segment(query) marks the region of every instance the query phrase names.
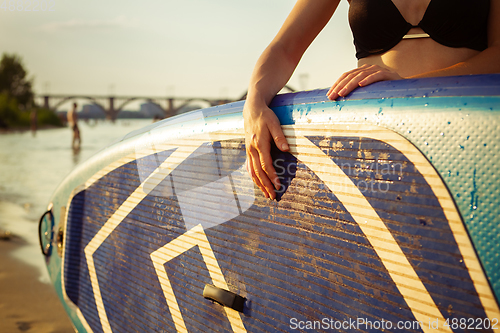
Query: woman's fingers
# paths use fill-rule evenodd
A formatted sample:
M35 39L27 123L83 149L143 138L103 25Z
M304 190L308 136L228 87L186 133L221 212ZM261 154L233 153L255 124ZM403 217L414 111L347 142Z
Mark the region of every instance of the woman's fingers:
M341 96L346 96L359 86L365 86L375 82L387 80L395 80L402 79L398 74L388 69L375 65L364 65L343 74L328 91L327 95L330 100L334 100Z
M267 198L275 199L274 183L270 180L275 178L275 172L272 163L272 159L270 153L270 142L264 142L258 143L255 134L254 139L249 151L251 174L254 181Z
M256 184L266 197L267 198L269 198L269 195L262 184L261 183L259 179L256 175L254 171L253 162L253 160L250 155L247 155L246 166L247 170L251 176L252 179L255 184Z
M353 73L356 73L367 68L369 66L365 65L363 65L359 67L351 70L351 71L346 72L341 75L332 86L329 91L328 93L337 92L338 92L337 88L341 83L341 82L345 81L346 78Z
M368 76L372 74L372 71L367 70L365 71L360 71L352 73L348 76L339 84L338 90L338 95L342 97L346 96L356 88L359 87L359 82L363 80Z
M371 74L367 76L362 80L359 82L359 86L366 86L373 83L380 81L391 80L401 80L402 78L400 75L395 72L389 71L378 71L376 72Z
M271 135L277 148L284 152L288 152L290 148L287 141L280 124L279 121L273 121L269 123L268 127ZM266 172L268 176L273 183L276 190L281 189L281 184L278 176L276 173L272 159L270 155L269 155L263 159L265 165L263 168ZM266 168L268 164L271 168ZM266 171L269 170L269 172Z
M359 82L363 80L367 76L373 73L374 69L370 66L364 65L360 67L352 70L343 74L335 83L331 88L327 95L329 99L333 100L339 97L346 96L354 89L359 86Z
M356 75L362 71L366 70L368 66L366 65L362 65L364 66L359 67L347 72L343 73L332 86L329 90L327 94L328 98L332 100L333 100L339 97L340 95L340 91L344 88L346 84L352 80Z
M283 133L278 119L272 110L267 108L260 110L260 113L254 112L254 117L248 117L245 123L247 155L247 166L254 182L264 193L265 197L273 199L276 197L275 193L275 189L279 189L281 186L274 167L271 155L271 141L272 139L280 150L285 151L289 150L289 146Z

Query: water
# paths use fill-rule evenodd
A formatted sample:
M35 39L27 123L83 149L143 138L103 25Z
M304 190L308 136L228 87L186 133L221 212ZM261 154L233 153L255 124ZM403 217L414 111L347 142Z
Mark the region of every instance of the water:
M34 137L29 131L23 132L0 134L0 229L7 230L25 239L28 245L15 251L13 256L40 269L40 279L45 282L49 281L48 275L38 243L38 220L46 209L53 191L69 172L79 163L84 161L101 149L129 132L151 124L152 120L120 120L115 123L101 121L96 124L87 124L83 122L79 123L83 145L78 153L71 149L72 131L68 128L52 129L38 131Z

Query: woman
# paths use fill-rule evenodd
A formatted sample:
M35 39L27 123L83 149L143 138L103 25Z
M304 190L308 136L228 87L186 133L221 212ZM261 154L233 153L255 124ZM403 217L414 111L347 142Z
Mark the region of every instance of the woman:
M327 93L329 99L334 100L340 96L346 96L358 86L365 86L378 81L412 78L491 73L500 73L500 0L350 0L349 20L354 37L359 67L343 74L333 85ZM288 151L289 147L280 126L278 118L268 106L272 99L288 81L306 49L334 14L340 0L298 0L277 35L259 58L252 74L243 114L245 121L245 138L247 154L247 167L254 181L267 198L275 199L275 192L280 186L270 154L271 140L283 151Z

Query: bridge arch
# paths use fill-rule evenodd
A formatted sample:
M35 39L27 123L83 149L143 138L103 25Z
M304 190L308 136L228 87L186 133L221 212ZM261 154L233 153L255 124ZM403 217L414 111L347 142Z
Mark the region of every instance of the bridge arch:
M184 101L185 102L175 108L175 114L179 114L178 113L181 109L186 107L189 105L191 105L196 102L201 102L205 105L201 105L200 108L204 108L213 106L219 104L211 100L200 98L191 98L193 99L188 99Z
M124 107L132 102L139 100L144 100L149 101L149 100L144 98L138 97L130 97L124 101L119 105L115 108L115 110L117 114L124 109Z
M106 113L106 109L94 98L89 96L78 96L74 95L76 96L71 96L65 97L63 98L59 101L52 107L50 107L54 110L57 110L58 107L71 100L84 99L90 100L89 101L93 104L101 108L104 113Z

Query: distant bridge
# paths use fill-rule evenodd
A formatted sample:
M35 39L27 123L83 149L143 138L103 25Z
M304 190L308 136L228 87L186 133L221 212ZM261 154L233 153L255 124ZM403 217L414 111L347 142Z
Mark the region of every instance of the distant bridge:
M70 94L50 94L36 95L35 99L39 102L38 105L43 105L44 108L55 111L63 104L69 101L73 101L81 99L86 99L91 103L101 108L107 119L115 120L119 112L123 110L129 103L136 101L143 101L153 103L159 106L164 112L165 117L173 116L179 113L179 110L193 102L201 101L213 106L229 103L238 100L242 100L246 98L246 93L240 98L235 100L197 97L170 97L132 96L117 96ZM294 91L290 86L285 86L283 90Z
M111 96L67 94L47 94L34 96L39 100L43 101L37 105L43 105L44 108L56 111L60 106L69 101L73 101L81 99L86 99L91 103L101 108L107 119L115 120L118 114L130 103L136 101L143 101L157 104L165 112L164 116L169 117L177 114L180 109L193 102L200 101L208 103L212 106L228 103L234 100L209 98L189 97L162 97L140 96Z

